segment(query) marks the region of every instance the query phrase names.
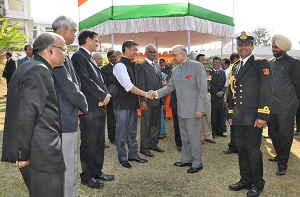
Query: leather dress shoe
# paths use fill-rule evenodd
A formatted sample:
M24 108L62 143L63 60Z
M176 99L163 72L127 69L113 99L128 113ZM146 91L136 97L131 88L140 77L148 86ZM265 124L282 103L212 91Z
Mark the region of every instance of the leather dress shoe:
M127 161L122 161L120 162L123 167L127 168L131 168L132 167L130 163Z
M298 131L294 133L294 136L299 136L300 135L300 131Z
M213 139L206 139L204 140L210 143L215 144L216 144L216 141Z
M141 153L148 157L154 157L154 154L149 151L145 151L147 152L139 152Z
M251 187L251 185L246 185L240 182L237 182L237 183L229 185L229 189L231 190L238 191L242 189L250 189Z
M163 152L165 151L161 148L157 146L156 147L151 150L153 150L159 152Z
M278 168L276 172L276 175L281 176L286 174L286 169Z
M271 138L271 136L269 135L265 135L264 138Z
M109 148L109 145L108 144L104 144L104 148Z
M114 145L116 145L116 142L114 141L109 142Z
M94 177L94 179L99 179L105 181L113 181L114 180L114 176L112 175L100 174L102 175Z
M237 151L233 150L229 148L229 149L223 151L224 154L228 154L237 153Z
M263 189L264 188L260 189L256 188L258 187L252 187L247 193L247 197L257 197L262 193Z
M271 158L267 159L272 162L278 162L278 158L276 157Z
M93 178L89 179L91 180L81 180L81 182L82 184L87 186L93 189L99 189L103 187L104 185Z
M203 166L196 168L192 167L188 169L187 173L196 173L204 168L203 167Z
M222 137L227 137L227 134L215 134Z
M148 160L140 158L141 157L138 157L134 159L127 159L130 161L135 161L139 163L147 163L148 161Z
M182 146L177 146L177 149L180 153L182 150Z
M174 165L180 167L190 166L193 164L191 163L187 163L179 162L175 162Z

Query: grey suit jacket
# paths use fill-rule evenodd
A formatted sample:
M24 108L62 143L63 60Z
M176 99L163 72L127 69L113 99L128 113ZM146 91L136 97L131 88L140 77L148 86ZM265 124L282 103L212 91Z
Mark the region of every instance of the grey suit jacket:
M137 76L136 78L137 82L137 87L142 90L147 92L150 90L155 90L163 87L162 85L162 81L161 70L160 66L159 66L155 64L156 67L158 72L156 73L153 67L146 61L145 61L140 64L136 64L136 68ZM152 101L140 96L140 102L147 102L147 105L150 106L158 106L160 103L161 105L161 100L156 100L158 99L152 100Z
M158 95L158 99L166 95L176 89L177 107L178 117L183 118L192 118L196 116L196 112L201 112L206 114L207 87L207 82L206 73L203 66L198 62L187 59L183 64L178 66L173 70L171 78L168 85L162 88L157 91Z

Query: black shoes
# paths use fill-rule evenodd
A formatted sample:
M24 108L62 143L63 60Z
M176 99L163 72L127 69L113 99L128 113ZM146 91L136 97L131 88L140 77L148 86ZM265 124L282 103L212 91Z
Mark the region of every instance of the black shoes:
M190 166L193 164L191 163L187 163L179 162L175 162L174 165L180 167Z
M109 145L108 144L104 144L104 148L109 148Z
M153 150L157 152L164 152L164 150L157 146L156 147L151 150Z
M271 158L267 159L272 162L278 162L278 158L276 157Z
M127 161L122 161L120 162L123 167L127 168L131 168L132 167L130 163Z
M93 178L89 179L91 180L81 180L81 182L82 184L87 186L93 189L99 189L103 187L104 185Z
M237 153L237 151L233 150L229 148L229 149L223 151L224 154L230 154Z
M276 172L276 175L281 176L285 175L286 173L286 169L278 168Z
M247 193L247 197L257 197L262 193L263 189L264 188L260 189L256 187L252 187Z
M102 175L94 177L94 179L99 179L105 181L113 181L114 180L114 176L113 175L109 175L103 174Z
M216 134L217 136L226 137L227 137L227 134Z
M182 146L177 146L177 149L180 153L182 150Z
M269 135L265 135L264 138L271 138L271 136Z
M148 160L140 158L141 157L138 157L134 159L127 159L130 161L135 161L139 163L147 163L148 161Z
M154 157L154 154L149 151L144 151L146 152L139 152L141 153L148 157Z
M251 189L251 185L246 185L240 182L237 182L237 183L229 185L229 189L234 191L238 191L244 189Z
M204 168L203 167L202 165L201 167L197 168L192 167L188 169L187 173L196 173Z
M300 131L298 131L294 133L294 136L299 136L300 135Z

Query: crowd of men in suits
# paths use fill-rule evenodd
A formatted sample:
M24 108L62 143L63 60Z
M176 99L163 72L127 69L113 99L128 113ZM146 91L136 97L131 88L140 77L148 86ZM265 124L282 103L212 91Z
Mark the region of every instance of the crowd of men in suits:
M177 147L181 152L181 159L173 164L178 167L190 166L186 173L196 173L203 169L202 152L203 141L217 143L213 138L217 135L225 137L225 118L229 121L231 135L229 149L223 152L227 154L237 152L241 178L237 183L229 185L229 189L234 190L249 189L246 195L252 197L261 195L264 188L262 154L260 149L262 128L268 123L269 130L276 153L276 157L268 159L278 163L277 175L285 175L288 167L288 160L293 137L294 120L299 103L300 89L300 61L286 54L291 47L290 40L281 35L275 35L272 39L272 50L274 58L269 61L256 58L253 54L255 34L247 32L241 32L236 35L238 53L227 59L213 58L210 74L212 79L207 85L207 74L204 55L197 56L197 61L190 60L187 56L187 51L183 45L175 45L172 49L172 57L177 66L171 70L167 70L164 59L159 60L161 65L156 64L156 47L149 43L145 48L146 60L136 65L133 61L138 51L138 44L132 40L125 41L122 46L123 57L118 61L116 52L112 50L107 53L109 63L102 68L102 54L93 53L99 46L97 32L87 29L78 34L79 50L70 58L66 46L75 42L76 24L70 17L60 16L52 23L53 33L42 33L32 45L25 45L26 57L19 60L18 67L10 65L12 55L8 51L4 73L8 86L7 104L3 138L2 161L15 163L19 168L31 196L76 196L77 163L78 123L80 131L80 159L82 170L80 176L82 184L94 189L103 188L101 181L113 181L115 176L103 173L105 138L105 123L107 118L108 137L110 142L116 145L119 163L126 168L133 168L129 161L143 163L149 162L138 155L137 128L137 110L141 105L140 153L148 157L155 157L152 151L165 152L158 145L160 135L161 109L164 104L163 97L171 92L176 98L173 115L177 118L174 122L175 140ZM169 83L163 87L161 72L169 72Z

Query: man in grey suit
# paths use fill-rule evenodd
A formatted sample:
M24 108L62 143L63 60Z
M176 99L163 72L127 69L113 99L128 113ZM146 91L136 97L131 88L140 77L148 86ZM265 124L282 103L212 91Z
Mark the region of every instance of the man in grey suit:
M190 173L195 173L202 169L203 169L202 156L202 145L201 141L202 137L202 118L204 114L206 114L207 85L206 73L203 66L200 63L187 59L187 52L184 46L180 45L177 45L172 48L172 55L174 62L178 65L173 72L168 85L152 93L152 96L156 98L160 98L166 95L176 89L178 115L180 131L182 143L181 162L175 162L174 166L182 167L187 166L191 166L187 172Z
M159 152L164 152L164 150L157 146L159 139L160 135L161 117L161 113L162 99L152 100L148 100L144 97L140 96L140 105L142 110L141 115L141 127L140 132L141 130L140 145L140 153L144 154L145 156L152 157L155 155L149 151L152 150ZM136 65L137 77L137 87L142 90L147 91L163 87L162 85L161 68L153 61L156 57L156 47L152 44L148 44L145 49L146 58L144 62Z

